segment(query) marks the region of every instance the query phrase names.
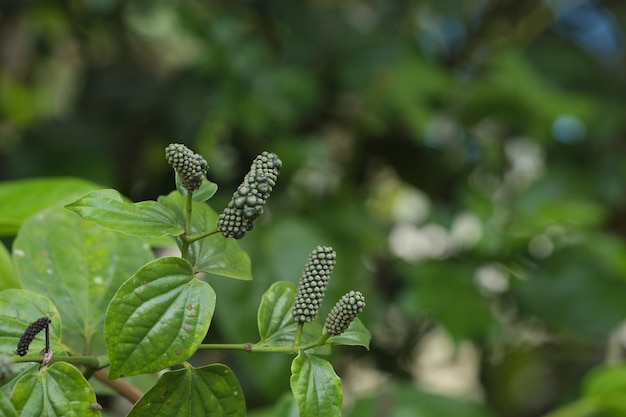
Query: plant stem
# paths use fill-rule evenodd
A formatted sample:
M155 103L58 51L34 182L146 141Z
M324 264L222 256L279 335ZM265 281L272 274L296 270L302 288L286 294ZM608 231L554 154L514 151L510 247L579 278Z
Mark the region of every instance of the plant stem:
M81 365L95 369L101 369L107 367L109 364L109 359L107 355L97 357L91 356L53 356L49 362L50 364L58 362L65 362L77 365ZM22 357L13 357L13 362L18 363L33 362L42 363L43 357L36 355L29 355Z
M115 390L119 394L134 404L142 397L143 393L134 386L122 379L116 379L112 380L108 379L108 374L106 370L102 369L96 372L95 372L94 376L101 382Z
M188 191L186 200L185 209L185 225L184 232L182 238L182 243L181 254L182 258L187 259L188 255L189 246L191 242L188 238L191 232L191 220L193 200L193 191Z
M294 342L295 347L299 348L300 347L301 339L304 323L300 323L300 321L297 325L295 337Z
M219 230L217 229L213 229L215 230L212 230L201 233L194 235L190 235L186 236L186 239L188 243L192 243L203 238L210 236L219 232Z
M288 353L297 354L302 350L306 350L326 344L331 334L324 334L317 340L301 346L296 344L289 346L268 346L250 343L230 344L202 344L198 347L202 349L219 350L237 350L260 353Z

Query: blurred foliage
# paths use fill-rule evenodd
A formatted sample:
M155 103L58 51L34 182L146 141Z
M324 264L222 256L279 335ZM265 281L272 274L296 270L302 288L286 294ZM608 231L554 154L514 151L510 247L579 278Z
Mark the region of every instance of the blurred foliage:
M626 98L624 39L626 3L615 0L464 0L244 1L0 0L0 179L9 180L42 176L73 176L116 189L136 201L157 198L175 186L162 152L169 142L184 142L209 160L209 178L220 186L212 206L219 212L256 155L265 149L278 153L285 167L262 223L242 241L253 262L254 282L240 282L211 277L219 298L211 341L256 341L254 315L262 293L276 280L297 281L308 252L317 245L332 245L339 254L325 309L347 290L358 287L369 301L361 319L374 331L371 353L347 348L336 358L346 391L346 415L410 416L623 416L626 375L623 370L626 308L626 158ZM276 406L268 415L290 415L290 404L278 400L287 389L289 358L218 352L197 360L228 361L243 384L251 411ZM6 201L1 201L3 216L20 221Z

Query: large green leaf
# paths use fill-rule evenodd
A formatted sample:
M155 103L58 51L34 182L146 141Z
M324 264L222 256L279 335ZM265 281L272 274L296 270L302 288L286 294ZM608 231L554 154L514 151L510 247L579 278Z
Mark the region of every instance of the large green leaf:
M40 210L53 206L59 206L70 202L87 192L101 187L93 183L77 178L64 178L40 178L3 182L0 186L0 209L0 235L13 235L17 233L23 221Z
M5 289L14 288L19 288L20 286L19 281L17 277L17 273L13 264L10 253L2 242L0 242L0 291Z
M108 308L105 321L105 337L111 363L110 378L116 378L120 376L159 371L169 366L183 362L193 355L207 333L215 308L216 295L210 285L194 277L192 267L186 260L178 257L165 257L154 260L143 267L119 288Z
M297 324L294 320L291 312L295 299L296 293L296 289L293 283L285 281L280 281L271 285L269 289L263 294L257 315L257 320L261 339L258 345L267 346L290 346L294 344ZM304 325L301 341L301 345L316 341L322 334L322 327L317 319ZM330 346L321 346L311 350L316 353L321 354L330 354Z
M221 233L217 233L192 243L189 248L189 260L193 264L195 272L205 272L237 279L248 280L252 279L250 258L239 246L235 239L225 239ZM218 216L206 203L193 202L192 210L191 234L197 234L215 230ZM179 219L184 219L185 214L185 198L175 191L166 196L159 197L159 202L167 206L171 211L176 213ZM179 236L177 242L181 248L182 242Z
M101 412L91 406L97 403L94 391L79 371L73 366L64 362L58 362L48 367L44 367L36 374L26 375L20 379L14 388L10 399L21 416L38 417L65 417L100 416Z
M342 394L341 381L336 374L331 364L324 359L304 353L300 353L292 363L291 370L292 374L290 380L291 388L298 406L300 417L316 417L323 416L327 417L341 417Z
M150 417L157 416L180 417L190 417L194 416L217 417L227 416L232 417L246 416L245 399L240 385L232 371L224 364L215 364L198 368L188 367L184 369L163 374L154 387L149 391L136 404L127 417Z
M341 345L362 346L369 350L369 346L371 338L371 333L358 318L355 318L346 331L340 335L331 337L329 340L334 344Z
M118 191L110 189L106 189L91 192L65 207L75 212L85 219L114 230L133 235L152 238L156 238L168 235L178 235L183 233L183 229L179 225L176 216L163 205L155 201L147 201L132 203L125 201Z
M46 295L58 308L63 319L64 331L64 342L81 352L88 348L94 335L101 335L106 308L118 287L141 266L153 258L150 248L141 239L112 231L82 220L64 208L52 208L42 212L25 221L15 241L13 254L22 287ZM98 350L94 343L95 354L105 353L102 347Z

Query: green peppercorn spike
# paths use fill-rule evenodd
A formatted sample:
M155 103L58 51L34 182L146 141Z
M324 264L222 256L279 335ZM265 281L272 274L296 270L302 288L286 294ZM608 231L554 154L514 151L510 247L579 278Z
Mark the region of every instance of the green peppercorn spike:
M299 283L293 308L292 309L292 316L296 322L303 323L312 321L316 316L325 293L330 276L335 264L336 252L330 247L317 246L310 255L305 265L303 273Z
M339 335L346 331L349 326L356 317L363 309L366 305L364 296L359 291L351 291L344 295L335 305L327 317L324 326L324 332L334 336Z

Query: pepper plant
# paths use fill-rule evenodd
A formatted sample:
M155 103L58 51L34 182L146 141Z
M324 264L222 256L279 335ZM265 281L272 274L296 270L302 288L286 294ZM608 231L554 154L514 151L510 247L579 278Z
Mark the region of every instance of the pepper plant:
M205 344L218 297L206 278L252 280L250 259L236 242L254 227L254 220L260 216L280 173L281 161L275 154L266 152L257 157L227 207L218 215L206 202L217 192L217 185L206 179L208 166L204 158L179 143L166 147L166 158L175 170L176 190L153 201L129 202L118 192L109 188L92 191L64 207L49 207L23 221L13 245L13 263L19 287L0 291L0 414L4 416L92 416L102 415L91 380L98 378L135 403L128 416L245 416L245 395L233 371L224 364L198 364L194 354L200 350L242 350L251 354L278 353L294 355L289 382L301 416L341 416L342 399L341 382L327 358L331 345L369 345L370 333L356 317L366 304L362 293L351 290L336 303L322 325L317 314L336 260L336 253L328 246L314 247L306 263L298 287L287 281L273 283L261 298L257 316L259 338L257 342ZM181 255L154 258L151 243L173 238ZM157 381L143 394L128 381L135 375L160 373Z

